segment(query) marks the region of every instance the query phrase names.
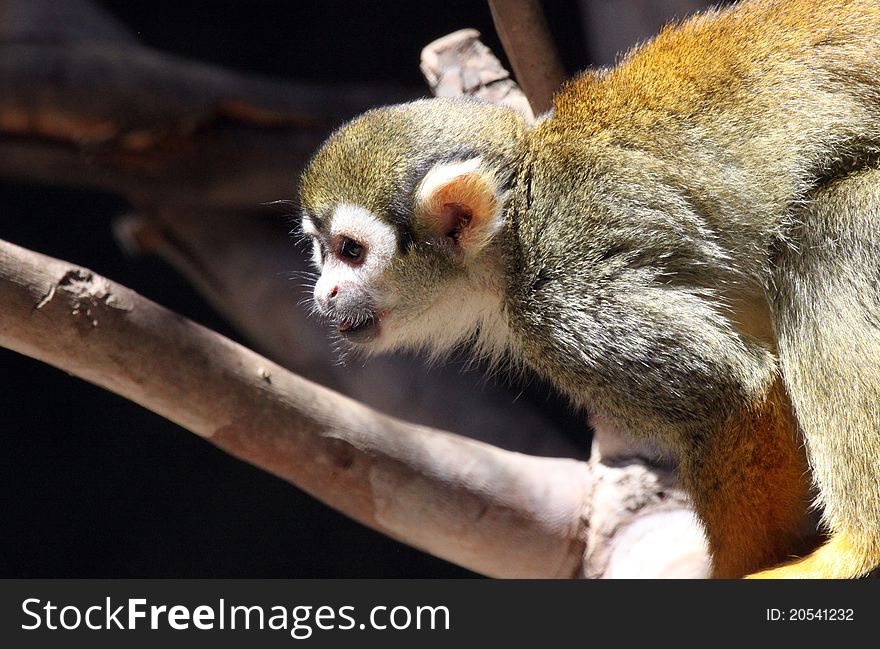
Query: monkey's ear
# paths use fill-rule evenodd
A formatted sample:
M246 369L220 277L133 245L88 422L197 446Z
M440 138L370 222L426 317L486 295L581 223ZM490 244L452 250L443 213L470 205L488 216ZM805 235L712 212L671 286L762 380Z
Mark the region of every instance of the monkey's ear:
M496 180L491 172L481 166L481 158L474 158L463 162L451 163L439 163L431 169L420 184L416 193L415 212L421 225L431 230L436 236L445 238L450 244L469 257L480 251L497 231L501 223L501 198L498 193Z

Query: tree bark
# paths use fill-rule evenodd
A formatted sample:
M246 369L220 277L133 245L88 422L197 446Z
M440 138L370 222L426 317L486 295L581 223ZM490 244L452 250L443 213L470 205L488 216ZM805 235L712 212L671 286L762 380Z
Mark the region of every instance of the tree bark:
M705 545L670 468L637 444L598 442L589 464L524 456L387 417L295 376L268 361L85 270L2 243L0 255L0 343L122 394L177 422L237 456L293 482L339 510L391 536L490 576L704 576L707 564ZM336 368L328 362L320 330L295 309L289 274L302 260L291 253L289 243L248 211L257 203L291 195L298 168L332 124L375 103L395 101L416 93L403 90L314 87L255 80L157 53L129 42L109 23L94 42L66 41L62 44L21 41L0 43L0 176L103 188L127 196L137 210L119 229L137 247L159 253L183 271L224 312L265 349L291 367L387 409L536 453L574 454L576 449L528 404L511 403L500 389L488 397L451 371L427 378L408 361L386 360L367 373ZM472 31L426 47L422 70L433 70L438 94L475 94L531 115L524 96ZM392 401L373 389L384 380L402 383L416 373L423 398ZM436 385L459 407L437 409Z
M497 31L513 68L515 77L527 96L535 114L545 113L553 107L553 95L567 76L546 23L540 0L488 0Z
M278 365L83 268L0 241L0 344L48 363L130 399L212 442L223 450L283 478L349 516L392 537L479 572L498 577L570 577L579 573L583 559L585 510L592 482L584 464L571 460L539 458L508 452L466 438L396 420L290 373Z

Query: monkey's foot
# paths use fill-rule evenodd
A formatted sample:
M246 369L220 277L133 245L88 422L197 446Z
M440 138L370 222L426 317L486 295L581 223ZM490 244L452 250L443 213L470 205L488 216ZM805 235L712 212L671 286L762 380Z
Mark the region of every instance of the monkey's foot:
M827 578L848 579L862 577L880 564L880 558L855 546L845 535L835 535L831 540L808 556L778 567L749 575L748 579L814 579Z

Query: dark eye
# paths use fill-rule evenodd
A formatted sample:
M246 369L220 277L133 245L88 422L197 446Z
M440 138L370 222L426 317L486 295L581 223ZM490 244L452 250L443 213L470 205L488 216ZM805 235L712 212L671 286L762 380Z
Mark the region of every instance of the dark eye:
M343 237L340 245L339 252L340 256L353 263L360 263L363 259L364 251L364 247L353 239L347 237Z

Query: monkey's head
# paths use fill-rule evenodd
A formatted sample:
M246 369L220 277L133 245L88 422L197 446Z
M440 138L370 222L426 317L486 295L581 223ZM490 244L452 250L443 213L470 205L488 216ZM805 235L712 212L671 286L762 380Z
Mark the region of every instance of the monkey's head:
M314 288L315 308L348 344L364 351L375 352L405 347L443 351L489 327L487 320L498 317L501 299L496 270L502 260L496 237L504 226L508 194L525 154L525 127L521 118L509 110L469 100L433 99L369 111L335 132L315 155L301 177L302 232L313 241L313 261L320 273Z

